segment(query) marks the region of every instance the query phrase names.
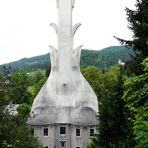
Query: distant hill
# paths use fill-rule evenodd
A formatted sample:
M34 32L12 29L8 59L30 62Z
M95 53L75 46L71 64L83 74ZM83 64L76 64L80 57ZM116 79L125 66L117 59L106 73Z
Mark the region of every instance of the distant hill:
M100 50L82 50L81 57L81 66L86 67L91 65L101 69L105 67L109 67L113 65L117 64L119 59L124 62L130 60L130 54L132 54L132 51L123 46L113 46ZM6 64L0 65L0 70L2 67L3 66L9 66L11 67L13 71L17 71L20 69L24 69L29 72L32 71L33 71L39 68L42 69L46 69L49 67L50 63L50 55L48 52L48 54L37 56L29 58L24 58L20 60L13 62L8 63Z
M118 64L118 60L120 60L124 62L129 61L131 59L131 55L133 55L133 54L132 50L127 48L123 46L110 46L112 47L108 47L98 51L94 50L84 50L82 51L81 60L81 65L85 67L90 66L88 65L92 65L94 66L103 69L101 68L107 67L114 66L112 65Z

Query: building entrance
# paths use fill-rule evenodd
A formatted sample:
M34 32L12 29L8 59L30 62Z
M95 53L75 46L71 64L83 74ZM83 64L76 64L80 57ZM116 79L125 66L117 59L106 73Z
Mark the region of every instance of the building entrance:
M66 141L60 141L60 148L66 148Z

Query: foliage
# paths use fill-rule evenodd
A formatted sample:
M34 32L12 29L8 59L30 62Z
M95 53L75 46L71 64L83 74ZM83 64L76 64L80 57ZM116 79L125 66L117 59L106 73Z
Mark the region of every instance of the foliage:
M37 83L36 83L32 86L33 88L33 92L32 93L34 98L36 96L44 84L47 79L47 77L45 77L42 79Z
M30 99L31 95L28 91L28 87L30 83L30 80L28 76L24 70L20 70L20 71L12 75L11 80L11 94L9 94L11 98L11 101L13 101L13 103L21 104L22 103L28 103L28 104L30 103Z
M148 1L146 0L137 0L137 2L135 6L136 6L136 10L131 10L127 8L126 7L126 11L128 16L128 20L130 24L129 27L132 30L133 34L133 40L129 43L132 48L137 51L141 51L139 52L141 53L143 58L146 58L144 57L148 56L148 43L147 45L148 37Z
M30 129L26 124L26 120L28 116L28 114L30 110L30 106L26 100L26 99L19 101L21 100L17 100L17 102L21 102L24 103L20 105L18 109L18 115L13 115L15 116L10 115L6 110L6 107L9 102L13 100L12 96L15 96L21 99L20 97L21 97L25 98L28 94L27 89L26 91L28 80L28 78L24 71L21 71L15 74L4 73L3 75L0 75L0 122L0 148L9 148L7 147L14 148L42 148L41 144L39 143L37 139L32 136L31 133ZM17 92L17 88L16 90L17 87L20 92ZM13 92L14 94L11 93Z
M98 129L98 133L91 141L89 147L92 148L101 147L99 148L119 147L128 146L132 147L132 142L130 143L127 139L127 133L129 132L126 121L126 114L124 113L128 110L125 107L125 103L123 99L121 99L123 94L122 88L124 79L123 78L123 69L117 66L111 68L107 71L104 73L94 67L89 67L85 69L82 69L83 74L95 91L98 97L99 105L99 118L98 123L99 121Z
M0 110L1 112L3 110L3 106L7 103L9 102L10 98L10 96L6 94L9 94L10 90L9 85L5 83L6 81L6 80L3 75L0 75L0 103L1 107L0 105Z
M43 70L37 69L37 70L31 73L28 74L31 75L32 75L33 79L32 77L33 81L33 84L38 82L45 77L45 70Z
M26 121L30 112L31 108L31 106L25 103L22 104L21 103L17 109L18 115L22 117L24 121Z
M96 94L98 98L100 94L100 92L99 90L102 88L101 83L102 75L103 75L101 70L97 69L96 67L90 66L86 68L81 68L81 72L82 72L84 76L92 87Z
M127 19L129 23L129 28L133 33L133 39L131 40L126 40L118 38L117 38L122 44L127 45L133 49L136 56L134 57L135 63L135 68L130 70L137 74L141 74L142 72L142 71L139 64L148 56L148 1L146 0L136 0L136 8L135 10L131 10L127 8L126 9L127 15Z
M36 138L34 138L31 134L31 132L27 125L26 126L25 122L22 117L18 115L19 116L12 116L8 114L1 113L0 116L1 117L0 124L0 147L3 148L9 148L7 147L14 148L41 148L41 146L38 142Z
M129 21L129 28L133 33L133 38L131 41L118 38L117 38L122 44L127 45L133 49L135 54L134 61L130 69L130 73L131 77L127 78L124 84L124 93L123 97L126 103L126 105L130 111L130 114L128 114L127 118L130 122L132 126L131 127L132 130L135 137L136 145L135 147L140 148L144 148L148 147L148 138L147 140L148 134L148 107L147 109L148 101L147 102L148 94L148 43L148 1L146 0L136 0L136 8L135 10L131 10L127 8L126 8L128 23Z
M132 120L133 124L133 129L135 137L136 144L136 148L147 148L148 146L148 138L147 140L148 134L148 99L147 101L148 95L148 58L146 58L142 63L143 68L144 70L144 74L137 76L132 76L131 78L127 78L126 82L125 80L124 89L125 89L124 94L124 98L127 103L128 108L130 109L134 118L130 116L128 117Z

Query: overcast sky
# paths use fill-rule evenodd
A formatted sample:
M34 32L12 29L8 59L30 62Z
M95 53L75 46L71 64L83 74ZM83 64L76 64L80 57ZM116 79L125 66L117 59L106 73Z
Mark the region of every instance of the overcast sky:
M56 47L57 44L55 32L49 25L51 22L57 23L58 19L57 14L56 0L0 0L0 64L5 63L17 60L26 57L32 57L32 56L44 54L49 52L48 45L53 45ZM115 45L119 45L118 41L112 37L114 36L123 37L121 38L131 39L132 34L127 27L128 23L126 17L125 7L134 8L135 0L75 0L75 7L73 11L73 24L80 22L82 25L79 29L75 36L75 46L83 44L83 49L92 49L99 50L106 47Z

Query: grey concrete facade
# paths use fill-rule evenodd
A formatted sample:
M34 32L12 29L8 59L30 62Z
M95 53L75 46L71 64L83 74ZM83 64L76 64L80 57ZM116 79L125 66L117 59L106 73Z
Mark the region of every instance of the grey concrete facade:
M35 126L31 128L34 128L34 135L42 142L44 147L53 148L63 148L61 145L61 142L64 142L64 148L76 148L78 147L82 148L86 148L87 145L89 141L90 135L90 129L94 129L94 132L96 132L95 126L77 126L69 124L54 124L56 125L42 126ZM62 135L61 133L60 135L60 127L66 127L66 134ZM44 136L44 128L48 128L48 136ZM76 129L80 129L80 136L77 136L76 133Z
M57 35L58 43L57 49L50 45L51 72L47 80L43 86L34 100L31 111L30 116L27 122L34 130L34 135L39 138L43 145L49 148L85 148L89 140L90 134L89 128L95 129L97 122L96 116L98 111L98 103L96 95L91 87L81 73L80 68L81 45L74 49L73 44L74 36L76 31L81 24L79 23L73 26L72 23L72 11L74 7L75 0L57 0L58 16L58 26L52 22L51 25L54 28ZM66 129L66 134L60 134L60 130L63 125ZM80 137L76 136L76 128L80 127L81 130L77 130L81 135ZM43 136L44 128L46 128L45 131L48 129L48 136Z

